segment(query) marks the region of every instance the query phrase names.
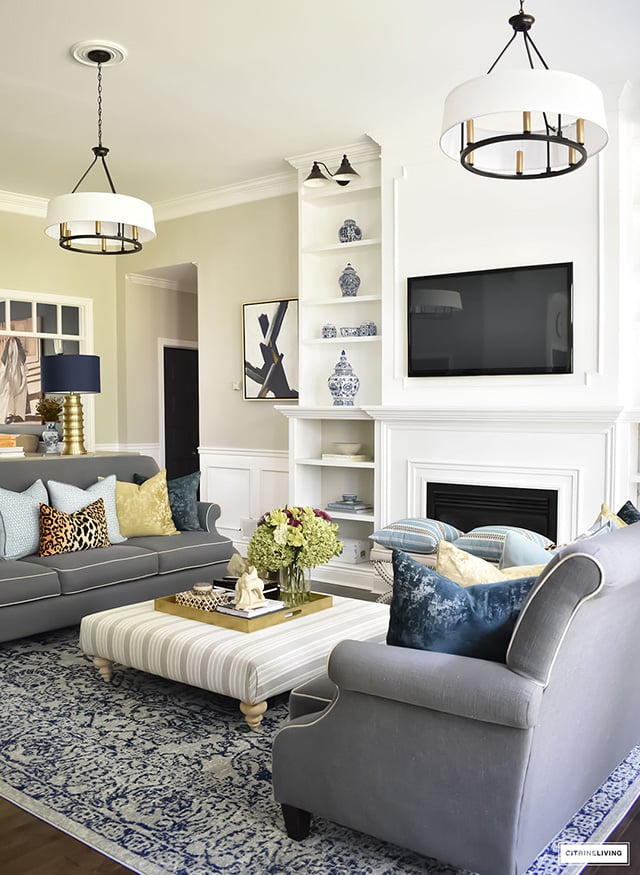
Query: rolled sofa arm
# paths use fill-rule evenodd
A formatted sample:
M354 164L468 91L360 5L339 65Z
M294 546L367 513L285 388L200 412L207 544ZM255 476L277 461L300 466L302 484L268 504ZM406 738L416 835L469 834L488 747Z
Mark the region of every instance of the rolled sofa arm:
M543 693L539 685L514 673L504 664L467 657L357 641L346 640L339 643L330 654L328 669L329 677L339 688L401 702L467 718L527 730L536 724Z
M199 522L204 530L213 533L217 533L215 523L221 514L221 509L218 504L208 502L198 501L197 506Z

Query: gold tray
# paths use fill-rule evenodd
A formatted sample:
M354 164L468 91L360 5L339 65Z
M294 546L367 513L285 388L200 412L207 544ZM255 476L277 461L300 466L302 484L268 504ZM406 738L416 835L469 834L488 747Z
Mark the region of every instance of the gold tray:
M215 611L207 611L183 605L176 604L175 596L162 597L154 599L154 606L155 610L233 630L247 633L282 624L294 619L332 607L332 597L319 593L310 593L308 601L301 605L289 607L250 619L231 615Z

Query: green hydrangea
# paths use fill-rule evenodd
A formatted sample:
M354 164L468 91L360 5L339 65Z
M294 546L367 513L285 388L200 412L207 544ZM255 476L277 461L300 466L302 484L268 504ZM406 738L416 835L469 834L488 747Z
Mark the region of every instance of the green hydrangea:
M248 547L247 558L250 565L262 570L275 571L282 567L294 564L301 568L309 568L324 564L341 552L343 544L338 538L338 527L324 511L315 510L310 507L287 507L275 509L264 515L252 537Z

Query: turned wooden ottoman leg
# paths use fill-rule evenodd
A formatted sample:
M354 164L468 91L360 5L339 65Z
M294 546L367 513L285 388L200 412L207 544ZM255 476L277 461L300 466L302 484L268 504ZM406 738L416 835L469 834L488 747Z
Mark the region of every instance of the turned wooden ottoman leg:
M113 661L102 657L94 657L93 662L99 673L105 682L109 682L111 680L112 676Z
M263 718L263 715L267 708L267 702L263 700L263 702L252 704L244 702L240 702L240 710L245 716L245 720L252 730L257 730Z

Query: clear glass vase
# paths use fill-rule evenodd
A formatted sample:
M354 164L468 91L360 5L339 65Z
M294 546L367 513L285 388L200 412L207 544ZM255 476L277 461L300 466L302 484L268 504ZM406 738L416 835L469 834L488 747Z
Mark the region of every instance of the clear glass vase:
M305 569L293 564L279 568L278 573L279 577L278 581L280 598L287 606L299 605L305 602L309 599L310 587L309 575L305 574Z

